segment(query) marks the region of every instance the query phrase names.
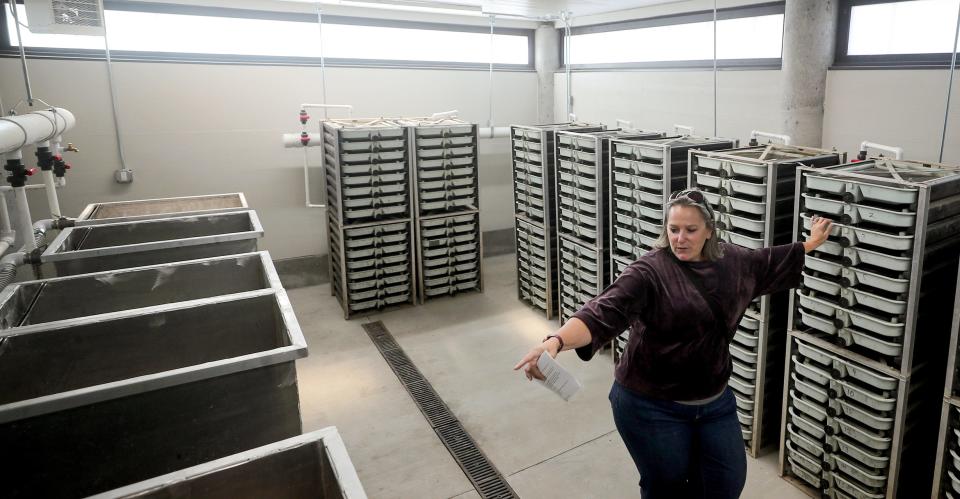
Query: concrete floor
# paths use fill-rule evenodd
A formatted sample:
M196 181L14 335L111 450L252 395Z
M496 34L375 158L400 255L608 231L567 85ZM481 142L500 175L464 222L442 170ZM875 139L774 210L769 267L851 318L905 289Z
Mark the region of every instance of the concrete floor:
M484 259L484 292L442 299L346 321L327 284L288 291L310 349L308 357L297 362L304 432L337 425L365 489L370 498L475 498L479 497L363 330L362 323L381 320L513 488L522 498L623 498L639 496L639 476L615 428L607 396L614 372L610 355L602 355L589 362L582 362L570 351L557 358L582 381L584 388L568 403L510 369L529 348L559 326L517 300L513 254ZM778 477L775 451L758 460L748 459L748 476L743 498L804 498L803 493Z

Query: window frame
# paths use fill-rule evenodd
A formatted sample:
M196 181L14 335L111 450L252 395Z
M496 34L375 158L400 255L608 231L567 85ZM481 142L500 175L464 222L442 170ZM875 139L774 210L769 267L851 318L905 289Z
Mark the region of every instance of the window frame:
M318 66L322 63L319 57L273 56L253 55L111 50L111 60L125 62L149 62L255 65ZM104 0L104 9L119 11L222 17L316 23L318 18L313 14L218 7L199 6L146 2L119 2L115 0ZM491 64L485 63L377 59L356 59L323 57L323 65L334 67L489 70ZM323 23L363 26L417 29L456 32L489 33L491 28L483 26L339 16L324 14ZM87 60L105 60L105 51L96 49L24 48L28 58ZM535 71L534 30L521 28L495 28L493 33L498 34L525 36L527 40L528 64L493 64L494 71ZM10 37L7 30L8 2L3 2L3 8L0 14L0 57L19 57L19 47L9 42ZM17 0L16 4L22 4L24 0Z
M853 8L857 6L891 3L898 3L905 0L841 0L839 7L839 16L837 26L835 55L833 64L829 69L949 69L952 57L949 51L942 53L891 54L869 55L848 55L850 27Z
M707 10L676 14L574 27L571 27L571 35L597 33L713 21L713 10ZM713 68L714 59L645 62L585 64L571 64L571 71L628 70L700 69ZM717 21L769 15L785 14L785 1L777 1L752 5L717 9ZM777 58L717 59L716 64L718 69L782 69L782 56ZM558 29L561 42L559 51L562 71L566 69L565 58L565 34L563 29Z

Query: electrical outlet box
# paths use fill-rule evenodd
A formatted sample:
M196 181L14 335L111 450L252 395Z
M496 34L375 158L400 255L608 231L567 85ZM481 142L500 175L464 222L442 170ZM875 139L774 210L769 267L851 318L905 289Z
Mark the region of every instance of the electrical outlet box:
M118 183L131 183L133 180L133 170L127 169L120 169L115 171L115 181Z

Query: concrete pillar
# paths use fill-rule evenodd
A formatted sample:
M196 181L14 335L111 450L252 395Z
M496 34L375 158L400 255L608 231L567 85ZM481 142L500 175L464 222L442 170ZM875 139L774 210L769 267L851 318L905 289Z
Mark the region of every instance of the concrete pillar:
M783 129L774 133L784 133L791 136L794 144L818 147L822 144L823 112L827 71L834 59L838 16L838 0L787 0L785 4L782 68L784 83L781 109L783 118Z
M537 124L557 123L554 111L554 96L555 72L559 70L560 65L559 50L560 37L558 31L552 23L544 23L535 30L535 66L538 76L538 111Z

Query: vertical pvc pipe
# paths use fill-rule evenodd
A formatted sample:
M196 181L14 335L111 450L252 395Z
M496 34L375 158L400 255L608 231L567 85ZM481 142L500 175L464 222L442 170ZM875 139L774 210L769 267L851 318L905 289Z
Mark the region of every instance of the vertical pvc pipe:
M6 197L0 194L0 235L5 235L9 233L13 230L12 227L7 204Z
M33 225L30 213L29 205L26 194L26 189L22 187L16 187L14 190L18 211L18 215L20 219L20 227L25 227L27 231L22 236L24 251L31 251L37 248L36 242L33 235L32 230Z
M60 218L61 213L56 191L56 187L54 174L52 170L46 170L42 172L46 195L52 219L53 218Z

